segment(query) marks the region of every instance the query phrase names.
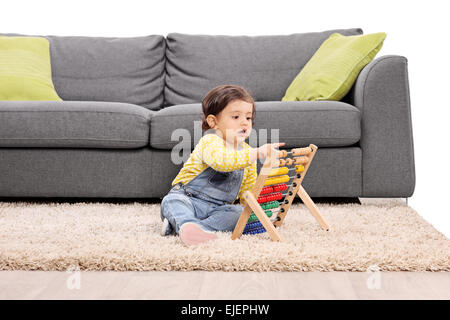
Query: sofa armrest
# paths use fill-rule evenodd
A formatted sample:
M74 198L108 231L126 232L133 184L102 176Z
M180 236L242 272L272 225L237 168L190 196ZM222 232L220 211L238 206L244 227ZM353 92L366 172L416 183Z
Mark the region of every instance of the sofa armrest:
M413 194L415 186L415 169L413 140L407 60L404 56L386 55L374 60L362 69L349 95L350 102L362 112L360 146L362 150L362 197L408 197Z

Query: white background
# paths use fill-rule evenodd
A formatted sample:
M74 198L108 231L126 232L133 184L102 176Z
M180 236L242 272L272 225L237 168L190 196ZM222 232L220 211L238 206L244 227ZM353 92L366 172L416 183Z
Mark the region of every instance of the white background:
M437 229L450 238L450 222L449 207L446 201L449 194L450 169L449 158L450 97L449 78L449 44L450 16L445 7L446 1L347 1L343 0L333 1L246 1L242 0L206 1L93 1L15 1L2 1L0 8L0 32L42 35L125 36L141 36L153 34L166 35L171 32L195 34L258 35L284 34L319 31L341 28L362 28L365 33L386 32L387 36L382 49L377 56L392 54L402 55L408 58L416 169L416 188L413 197L409 199L409 204Z

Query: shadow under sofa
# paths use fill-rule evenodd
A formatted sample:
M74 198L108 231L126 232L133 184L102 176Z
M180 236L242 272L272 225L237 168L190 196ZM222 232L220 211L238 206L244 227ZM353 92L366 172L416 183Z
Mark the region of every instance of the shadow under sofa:
M276 36L217 36L170 34L166 37L154 36L131 38L103 38L47 36L51 44L52 73L56 91L64 101L0 101L0 197L73 198L162 198L169 190L172 182L182 165L172 163L171 152L179 141L171 141L174 130L185 130L192 139L189 143L191 151L196 144L194 123L201 118L201 99L206 92L217 85L228 83L240 85L249 90L256 100L255 134L273 129L279 130L278 140L286 143L286 149L316 144L319 148L303 183L311 197L406 197L413 195L415 184L414 158L407 64L406 57L392 55L376 58L361 71L352 89L342 101L280 101L288 85L327 37L335 32L350 35L362 34L362 29L339 29L321 32Z

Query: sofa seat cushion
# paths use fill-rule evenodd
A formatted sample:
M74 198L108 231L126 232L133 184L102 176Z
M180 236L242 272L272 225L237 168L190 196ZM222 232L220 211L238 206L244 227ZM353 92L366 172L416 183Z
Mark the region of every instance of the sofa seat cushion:
M247 141L253 147L269 142L272 138L276 140L276 131L272 133L272 129L278 129L279 141L286 143L286 148L304 146L312 143L320 147L340 147L353 145L360 140L361 132L361 114L357 108L349 104L338 101L268 101L255 103L256 115L252 133ZM155 148L168 150L179 144L181 140L180 136L187 135L186 140L190 138L191 148L195 147L202 134L201 127L201 121L202 113L201 104L186 104L168 107L156 112L151 120L150 146ZM267 132L267 140L263 140Z
M0 101L0 147L35 147L58 148L138 148L148 146L149 136L149 122L154 111L132 104L108 102L60 101Z

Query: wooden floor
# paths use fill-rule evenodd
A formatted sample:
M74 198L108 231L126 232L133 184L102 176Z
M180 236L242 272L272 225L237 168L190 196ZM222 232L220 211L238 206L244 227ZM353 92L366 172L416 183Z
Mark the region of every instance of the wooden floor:
M212 300L247 299L282 300L322 299L440 299L450 300L450 272L289 272L206 272L202 271L190 272L82 272L0 271L0 299L167 299ZM378 199L359 199L362 203Z
M0 299L168 299L220 300L235 299L294 300L313 299L450 299L450 272L374 272L370 273L360 272L268 272L264 273L252 272L206 272L202 271L190 272L81 272L9 271L0 271Z

